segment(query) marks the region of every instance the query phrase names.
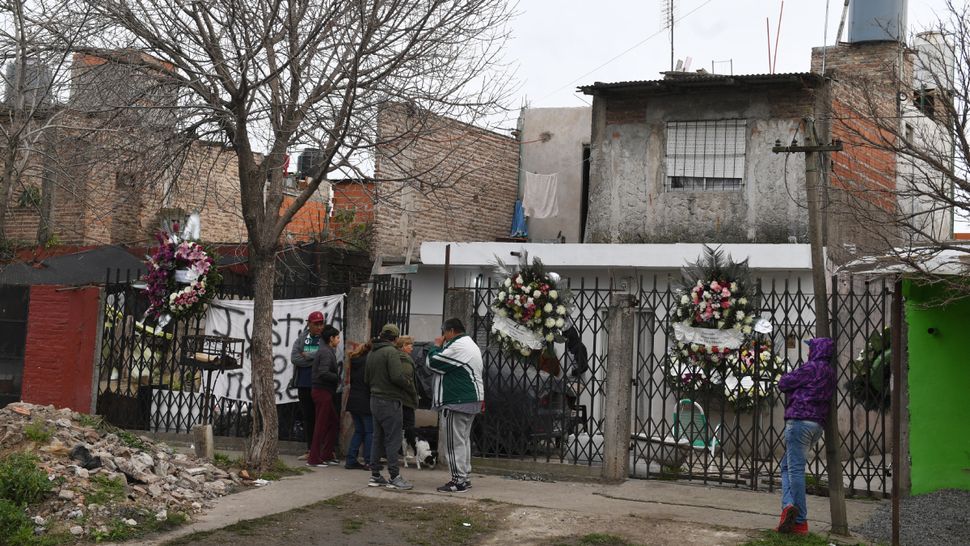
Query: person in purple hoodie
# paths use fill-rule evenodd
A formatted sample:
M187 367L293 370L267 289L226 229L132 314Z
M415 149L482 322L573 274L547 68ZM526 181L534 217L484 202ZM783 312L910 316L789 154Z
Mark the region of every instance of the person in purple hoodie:
M834 353L834 341L829 338L815 338L807 341L809 348L808 360L798 368L782 376L778 383L779 390L787 395L785 414L786 425L784 431L786 450L781 463L782 499L782 513L777 531L783 533L808 534L805 471L808 452L821 436L829 411L831 398L836 388L836 375L831 363Z

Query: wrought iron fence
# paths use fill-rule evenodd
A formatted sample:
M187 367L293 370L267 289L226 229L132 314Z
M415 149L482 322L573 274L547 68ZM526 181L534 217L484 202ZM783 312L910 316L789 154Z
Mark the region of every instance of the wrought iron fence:
M162 330L146 324L143 319L149 303L142 290L132 284L143 272L117 270L108 274L105 285L104 327L102 332L98 392L97 413L113 424L123 428L167 432L186 433L201 420L206 399L203 393L203 372L184 363L181 358L183 341L189 337L204 334L205 324L201 317L176 320ZM216 435L244 437L250 434L252 403L220 397L215 400L211 421ZM297 441L304 440L304 428L298 402L277 405L280 439ZM327 287L307 282L279 282L274 289L276 297L302 298L330 294ZM236 278L220 286L218 297L225 299L251 299L252 290L245 278ZM335 284L328 288L343 292L347 287Z
M475 312L473 316L473 333L483 353L486 412L477 419L473 433L473 446L478 456L543 459L573 462L579 464L592 464L602 461L602 407L605 395L606 353L606 314L610 293L609 285L582 280L570 287L574 303L573 323L588 351L587 370L579 373L574 355L563 353L552 363L536 360L525 365L520 359L507 357L489 337L492 317L490 305L501 289L499 284L488 278L479 278L475 293Z
M411 290L411 283L409 279L388 275L380 275L372 277L373 293L373 301L371 309L371 338L377 338L383 325L390 323L397 324L402 334L406 334L409 329Z
M779 470L783 450L784 410L780 394L766 383L763 388L724 378L707 383L714 388L686 390L673 377L670 354L674 344L669 316L676 304L675 291L668 277L641 278L634 290L639 304L636 312L636 361L634 366L631 453L631 476L645 478L670 477L743 487L772 489L780 483ZM482 277L476 281L473 326L477 342L483 350L487 411L475 422L474 449L479 456L521 458L579 464L596 464L602 460L602 412L608 368L606 318L611 286L588 278L570 286L574 300L572 317L589 352L589 369L581 374L571 374L572 356L558 347L558 367L537 359L527 362L505 356L489 338L491 319L490 305L500 287L490 279ZM885 332L890 325L891 286L852 280L833 283L834 290L829 303L838 369L837 404L844 475L849 495L880 496L888 494L890 439L886 414L865 398L851 392L850 384L867 370L859 354L876 332ZM814 296L797 281L775 280L757 283L760 314L775 326L770 334L755 336L752 377L793 369L808 357L804 341L814 336ZM818 444L809 465L810 488L822 493L826 481L824 443ZM760 356L779 355L780 370L763 363Z

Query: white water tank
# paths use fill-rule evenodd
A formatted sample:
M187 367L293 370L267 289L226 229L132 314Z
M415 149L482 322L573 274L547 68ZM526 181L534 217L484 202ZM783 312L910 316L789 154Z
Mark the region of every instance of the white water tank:
M849 43L892 41L905 41L907 25L907 0L852 0L849 10L848 25L848 39Z

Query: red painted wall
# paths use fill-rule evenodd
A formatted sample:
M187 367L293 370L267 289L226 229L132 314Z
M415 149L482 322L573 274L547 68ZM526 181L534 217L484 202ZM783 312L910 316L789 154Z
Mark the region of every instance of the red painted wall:
M28 325L25 352L22 398L25 402L71 408L76 411L87 413L92 412L92 387L99 308L100 289L96 287L77 288L46 285L31 286Z

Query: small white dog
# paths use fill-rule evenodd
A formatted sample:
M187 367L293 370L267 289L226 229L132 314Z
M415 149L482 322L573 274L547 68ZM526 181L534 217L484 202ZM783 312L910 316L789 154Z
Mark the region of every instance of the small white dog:
M402 450L404 454L403 459L403 464L405 468L409 468L409 461L413 463L420 470L423 465L433 468L436 464L436 458L430 448L430 444L426 440L417 439L415 449L412 449L405 439L402 442Z

